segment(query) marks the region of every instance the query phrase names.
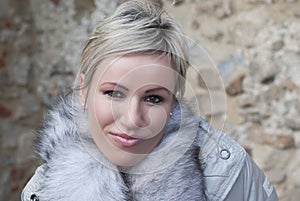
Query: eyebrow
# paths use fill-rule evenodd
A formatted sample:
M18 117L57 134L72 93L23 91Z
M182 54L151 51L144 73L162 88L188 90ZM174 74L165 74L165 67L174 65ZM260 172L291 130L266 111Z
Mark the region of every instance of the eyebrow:
M170 93L171 92L167 89L163 87L160 87L156 88L150 89L144 92L146 93L150 93L154 91L163 90L167 92L169 95Z
M120 84L113 82L105 82L103 83L99 86L107 85L105 84L113 85L113 86L121 88L127 91L128 91L130 90L126 87ZM170 93L171 92L167 89L163 87L159 87L151 89L150 89L144 92L146 93L150 93L154 91L163 90L167 92L169 95Z
M100 85L101 86L107 84L112 85L116 87L122 88L123 89L127 91L128 91L130 90L126 87L120 84L112 82L105 82Z

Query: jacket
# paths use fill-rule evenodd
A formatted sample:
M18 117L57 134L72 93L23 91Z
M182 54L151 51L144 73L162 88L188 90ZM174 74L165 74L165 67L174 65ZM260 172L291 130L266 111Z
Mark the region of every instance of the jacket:
M134 167L123 172L105 158L96 146L89 133L86 115L74 98L62 99L60 104L51 110L42 130L38 131L38 139L37 150L44 163L38 168L23 190L21 196L22 201L38 200L43 201L62 201L90 200L95 201L106 200L184 200L241 201L245 200L256 201L274 201L278 200L274 189L263 172L259 169L241 146L221 131L213 129L208 123L194 115L188 104L176 104L173 109L172 114L165 127L164 136L159 144L144 160Z

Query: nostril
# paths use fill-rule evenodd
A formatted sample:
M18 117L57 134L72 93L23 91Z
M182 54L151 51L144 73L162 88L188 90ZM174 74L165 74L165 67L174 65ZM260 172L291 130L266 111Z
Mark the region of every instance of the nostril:
M137 114L131 114L130 116L130 120L135 127L140 127L138 128L144 127L148 125L146 119L145 120L145 115L141 112Z

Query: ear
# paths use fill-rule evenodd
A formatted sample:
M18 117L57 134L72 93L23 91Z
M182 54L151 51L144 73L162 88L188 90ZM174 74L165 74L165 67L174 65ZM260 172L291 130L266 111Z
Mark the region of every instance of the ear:
M82 72L80 75L80 101L82 108L86 110L87 109L85 104L86 102L86 97L87 97L86 95L87 91L86 87L84 87L85 80L85 76Z

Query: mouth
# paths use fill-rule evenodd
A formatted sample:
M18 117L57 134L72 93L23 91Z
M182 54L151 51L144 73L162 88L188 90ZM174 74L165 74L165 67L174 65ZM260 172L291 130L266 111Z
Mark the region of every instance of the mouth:
M121 133L110 133L111 136L114 141L118 144L125 147L132 147L142 142L143 141L142 139L134 138L125 134Z

